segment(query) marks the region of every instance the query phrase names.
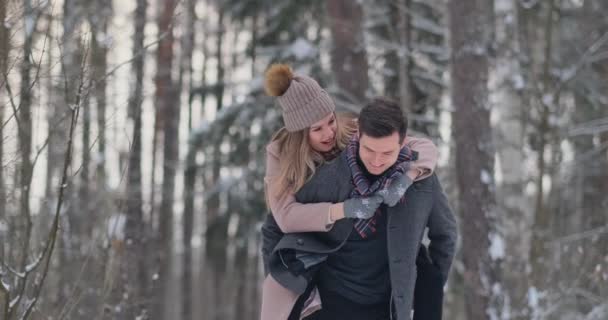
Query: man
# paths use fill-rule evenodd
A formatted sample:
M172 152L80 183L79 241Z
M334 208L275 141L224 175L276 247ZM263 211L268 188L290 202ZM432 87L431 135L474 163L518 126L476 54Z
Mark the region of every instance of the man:
M417 275L416 258L423 259L435 270L442 288L445 283L454 256L457 233L456 223L437 178L433 176L414 183L401 198L408 184L403 185L397 198L390 192L385 194L384 203L371 219L339 219L329 232L294 233L285 235L277 242L273 242L273 222L269 219L265 225L265 258L270 274L279 284L301 296L290 317L299 316L299 312L314 287L318 288L323 308L305 319L384 319L395 318L401 320L410 319ZM359 135L336 160L318 168L316 173L311 179L295 196L300 203L324 202L341 202L353 197L369 195L400 179L399 170L408 165L402 156L407 127L407 122L399 106L390 100L377 98L362 110L359 117ZM430 241L428 256L425 249L420 250L424 232L427 227ZM415 310L438 301L424 301L423 294L416 293L417 299Z

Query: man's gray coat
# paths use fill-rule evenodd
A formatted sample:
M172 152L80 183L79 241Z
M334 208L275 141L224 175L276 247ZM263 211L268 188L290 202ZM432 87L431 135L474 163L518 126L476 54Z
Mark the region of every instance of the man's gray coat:
M413 183L405 195L405 201L387 209L388 220L387 237L387 245L394 311L397 319L410 319L416 276L416 259L425 230L428 226L428 236L430 240L429 253L434 266L438 268L445 283L454 257L457 237L457 226L453 214L448 205L447 199L436 176L432 176L426 179ZM308 283L308 278L302 275L294 275L281 260L279 250L292 249L316 253L329 253L337 251L345 242L353 228L352 219L340 219L329 232L317 232L282 234L273 219L269 217L263 227L263 248L265 264L272 275L281 285L299 294L303 293ZM351 181L351 174L344 153L336 159L318 168L316 173L312 178L296 195L297 201L301 203L328 202L338 203L348 199L354 187Z

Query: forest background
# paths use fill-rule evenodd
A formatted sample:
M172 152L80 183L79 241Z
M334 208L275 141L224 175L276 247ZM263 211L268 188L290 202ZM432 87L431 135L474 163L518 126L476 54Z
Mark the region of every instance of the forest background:
M253 319L259 314L263 270L260 255L260 225L268 211L263 201L264 147L282 122L276 102L262 92L263 73L271 62L285 62L316 79L330 92L339 110L356 112L375 94L397 99L409 116L412 134L429 136L441 150L438 173L459 222L461 237L446 292L444 315L449 319L570 319L599 320L608 318L608 2L604 0L378 0L371 1L169 0L1 0L0 13L0 319Z

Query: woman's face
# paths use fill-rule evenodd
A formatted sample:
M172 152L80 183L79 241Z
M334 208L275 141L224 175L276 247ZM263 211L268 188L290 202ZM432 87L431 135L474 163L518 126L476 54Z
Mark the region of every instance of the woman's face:
M327 152L331 150L335 147L336 143L337 121L334 113L330 113L325 117L312 125L309 129L308 137L310 145L315 151L320 152Z

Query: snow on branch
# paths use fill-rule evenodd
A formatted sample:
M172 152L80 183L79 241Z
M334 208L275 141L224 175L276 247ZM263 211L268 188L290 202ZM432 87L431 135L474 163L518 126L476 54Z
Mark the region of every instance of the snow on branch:
M228 127L235 120L237 115L247 106L251 104L247 100L246 102L238 104L231 105L223 108L217 113L216 117L213 121L209 122L204 122L198 127L192 130L189 140L190 144L194 145L198 145L207 137L219 131L223 131L223 128Z
M413 16L412 23L412 25L416 28L433 34L441 37L445 36L445 28L441 25L430 19L429 19L416 15L417 16Z
M608 318L608 303L604 303L596 306L587 314L583 320L603 320Z
M577 125L569 130L567 134L568 137L573 137L583 135L594 135L599 134L603 132L608 131L608 117L605 118L595 119L591 121L585 122Z
M572 67L567 69L561 74L560 79L561 80L560 85L557 91L559 92L561 88L570 81L575 78L579 71L586 65L590 62L594 54L608 42L608 30L596 41L588 47L581 57Z
M551 240L551 241L544 246L548 247L565 244L597 236L608 233L608 225L607 225L593 229L577 233Z

